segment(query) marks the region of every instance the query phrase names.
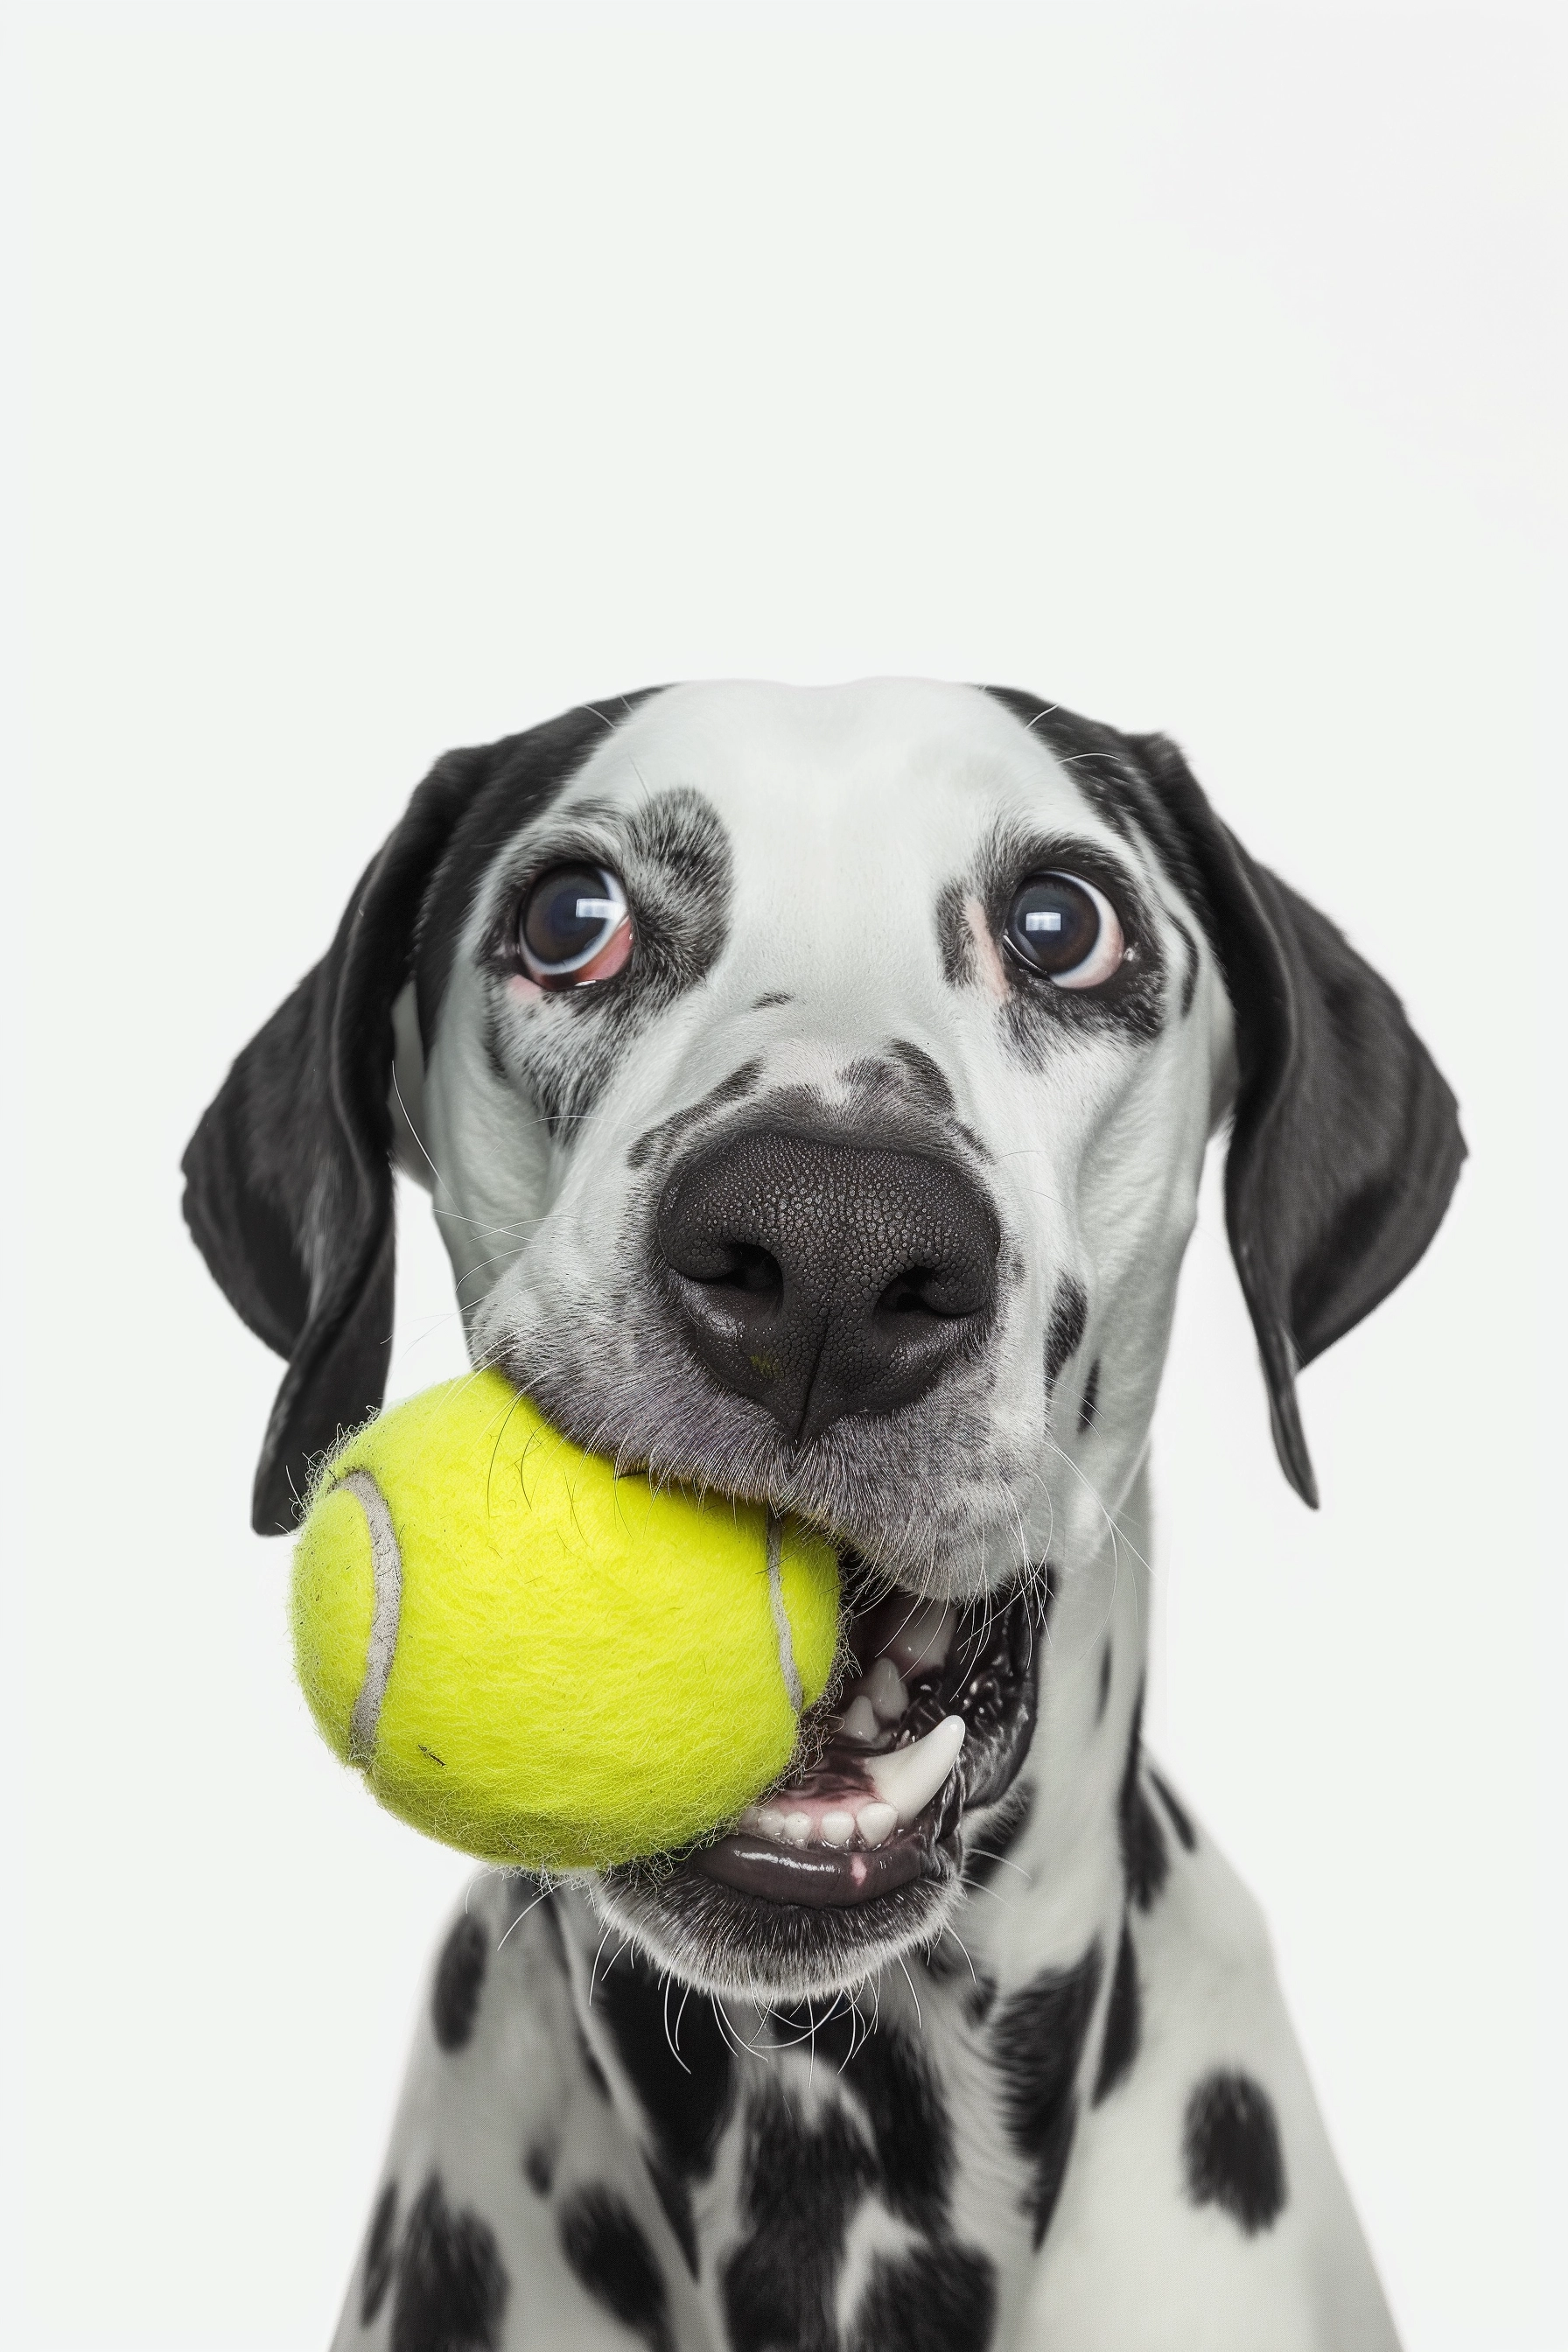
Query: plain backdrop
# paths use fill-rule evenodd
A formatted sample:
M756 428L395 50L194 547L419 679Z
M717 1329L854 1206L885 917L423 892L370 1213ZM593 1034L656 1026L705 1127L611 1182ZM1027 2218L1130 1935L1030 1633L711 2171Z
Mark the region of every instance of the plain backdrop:
M33 2347L310 2347L325 2341L363 2228L428 1948L466 1866L378 1813L314 1738L289 1677L283 1548L247 1533L250 1473L279 1366L228 1313L178 1223L178 1152L233 1055L325 945L352 883L434 753L540 720L577 699L679 676L925 673L1023 684L1121 725L1175 732L1224 814L1393 978L1460 1097L1473 1154L1449 1222L1414 1279L1303 1381L1324 1508L1306 1513L1274 1468L1253 1350L1209 1187L1157 1425L1156 1748L1266 1905L1308 2061L1412 2352L1533 2352L1564 2345L1563 1591L1547 1510L1561 1398L1547 1388L1561 1015L1560 734L1546 684L1561 528L1563 56L1545 12L838 5L62 5L11 17L4 164L16 243L12 519L21 530L23 711L5 762L6 1170L5 1723L7 2343ZM406 1197L394 1395L452 1370L461 1349L426 1202Z

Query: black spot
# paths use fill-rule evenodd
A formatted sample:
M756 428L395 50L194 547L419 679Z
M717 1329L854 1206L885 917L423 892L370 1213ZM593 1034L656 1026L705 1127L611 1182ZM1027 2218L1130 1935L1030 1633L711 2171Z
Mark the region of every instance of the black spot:
M673 2352L666 2282L645 2233L626 2202L605 2187L590 2185L572 2194L558 2215L558 2236L567 2263L591 2298L645 2342L650 2352Z
M1119 1801L1119 1833L1123 1870L1130 1898L1140 1910L1148 1911L1165 1883L1170 1867L1163 1831L1144 1790L1141 1776L1142 1751L1141 1728L1143 1699L1142 1690L1134 1708Z
M1053 1388L1063 1369L1082 1342L1088 1317L1088 1298L1082 1286L1073 1276L1067 1276L1059 1283L1054 1298L1048 1328L1046 1355L1046 1381L1047 1388Z
M992 2338L997 2306L994 2266L981 2251L950 2241L920 2249L898 2262L880 2255L874 2263L851 2335L851 2352L984 2352Z
M972 1887L986 1886L1004 1864L1030 1822L1034 1807L1034 1790L1026 1783L1019 1790L1008 1817L1002 1822L987 1824L982 1832L983 1842L964 1850L963 1883Z
M1129 2074L1137 2054L1141 2037L1141 1991L1135 1955L1128 1925L1123 1919L1092 2102L1098 2105Z
M446 2202L439 2177L433 2171L409 2213L399 2252L390 2339L391 2352L499 2352L509 2284L492 2231L470 2210L452 2211Z
M1096 1720L1097 1724L1103 1718L1110 1693L1112 1670L1112 1646L1109 1642L1105 1644L1101 1656L1096 1710Z
M549 2196L553 2182L555 2158L555 2149L542 2142L534 2142L526 2150L523 2161L524 2175L535 2194L542 2198Z
M369 2328L379 2314L392 2279L399 2189L395 2180L385 2184L374 2211L364 2255L360 2305L361 2327Z
M479 1918L466 1913L456 1921L443 1947L435 1972L431 1998L431 2021L436 2039L441 2049L452 2053L467 2045L473 2032L489 1957L489 1933Z
M1101 1955L1096 1941L1073 1969L1043 1971L1005 2002L992 2027L993 2048L1001 2071L1004 2112L1014 2145L1035 2167L1035 2184L1026 2200L1037 2248L1046 2233L1061 2188L1076 2125L1075 2083L1100 1980Z
M639 1955L628 1949L620 1954L602 1979L596 2004L604 2014L631 2088L648 2122L658 2157L674 2173L702 2178L708 2172L731 2095L731 2066L729 2050L709 1997L665 1983Z
M910 1090L926 1108L940 1116L949 1115L955 1107L952 1087L945 1075L930 1053L911 1041L894 1039L889 1050L908 1074Z
M1098 1412L1100 1364L1098 1358L1091 1366L1080 1404L1078 1426L1079 1434L1086 1433L1094 1423Z
M1196 2205L1214 2203L1231 2215L1247 2236L1271 2225L1286 2203L1287 2189L1280 2141L1273 2105L1266 2092L1251 2077L1238 2072L1216 2071L1204 2079L1192 2093L1185 2110L1184 2156L1189 2196Z
M826 2105L816 2126L806 2126L782 2089L770 2083L748 2106L740 2219L748 2232L724 2264L721 2288L732 2352L838 2352L832 2293L849 2222L876 2173L873 2159L840 2105Z
M627 1165L635 1170L646 1164L656 1150L672 1145L690 1129L704 1123L714 1112L753 1093L762 1080L763 1066L760 1059L753 1059L740 1066L700 1100L668 1115L637 1139L627 1152Z
M765 992L755 999L752 1009L759 1010L785 1005L793 1002L792 993L784 991L773 991Z
M1190 1817L1160 1773L1150 1766L1149 1776L1170 1818L1181 1844L1188 1852L1195 1851L1197 1843L1195 1828Z
M883 2195L894 2214L930 2233L943 2227L953 2165L952 2131L947 2110L934 2077L919 2048L899 2027L884 2023L863 2036L850 2055L851 2020L841 2013L818 2033L817 2044L863 2105L872 2133Z

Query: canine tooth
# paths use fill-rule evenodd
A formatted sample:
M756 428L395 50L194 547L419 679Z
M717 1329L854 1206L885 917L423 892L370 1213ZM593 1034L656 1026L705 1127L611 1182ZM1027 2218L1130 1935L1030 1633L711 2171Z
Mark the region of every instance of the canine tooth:
M780 1833L785 1841L797 1844L805 1844L810 1834L811 1823L809 1814L798 1811L781 1816Z
M898 1815L894 1805L879 1801L862 1805L858 1817L858 1824L861 1837L868 1846L874 1847L883 1843L898 1824Z
M909 1825L947 1779L964 1741L965 1727L963 1718L954 1715L942 1719L934 1729L910 1746L868 1759L864 1768L880 1800L895 1808L900 1823Z
M819 1825L819 1833L822 1841L831 1846L844 1847L848 1845L854 1834L856 1824L854 1817L847 1811L836 1810L824 1815Z
M879 1717L885 1723L895 1723L908 1709L909 1695L905 1685L891 1659L884 1656L879 1658L865 1679L865 1696Z
M858 1695L852 1700L842 1719L842 1728L850 1738L870 1744L879 1736L879 1723L871 1700L864 1695Z

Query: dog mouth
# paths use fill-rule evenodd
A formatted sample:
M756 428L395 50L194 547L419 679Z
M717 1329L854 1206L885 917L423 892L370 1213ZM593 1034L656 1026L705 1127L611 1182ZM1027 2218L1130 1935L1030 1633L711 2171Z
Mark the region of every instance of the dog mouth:
M943 1848L957 1863L954 1834L964 1811L1003 1795L1026 1744L1035 1707L1034 1633L1027 1599L1021 1589L1009 1601L964 1608L895 1591L850 1620L848 1670L831 1703L807 1717L785 1781L748 1809L733 1831L693 1855L693 1866L716 1881L764 1901L841 1909L868 1904L919 1878L942 1874Z
M897 1951L930 1942L949 1920L963 1880L964 1819L1007 1796L1030 1745L1037 1706L1039 1653L1050 1600L1047 1572L1037 1569L1008 1592L958 1605L867 1583L853 1559L846 1562L847 1664L835 1690L804 1718L795 1753L784 1778L716 1840L681 1853L609 1871L600 1884L605 1909L677 1974L712 1991L793 1995L852 1983Z

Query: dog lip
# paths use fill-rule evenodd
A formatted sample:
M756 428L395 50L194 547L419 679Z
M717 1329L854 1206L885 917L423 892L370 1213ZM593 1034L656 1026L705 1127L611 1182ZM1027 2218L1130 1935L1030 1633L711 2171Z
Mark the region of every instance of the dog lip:
M693 1865L706 1875L745 1895L765 1902L817 1909L856 1907L924 1876L937 1876L934 1837L919 1824L878 1848L854 1852L826 1847L792 1848L745 1832L734 1832L692 1856Z

